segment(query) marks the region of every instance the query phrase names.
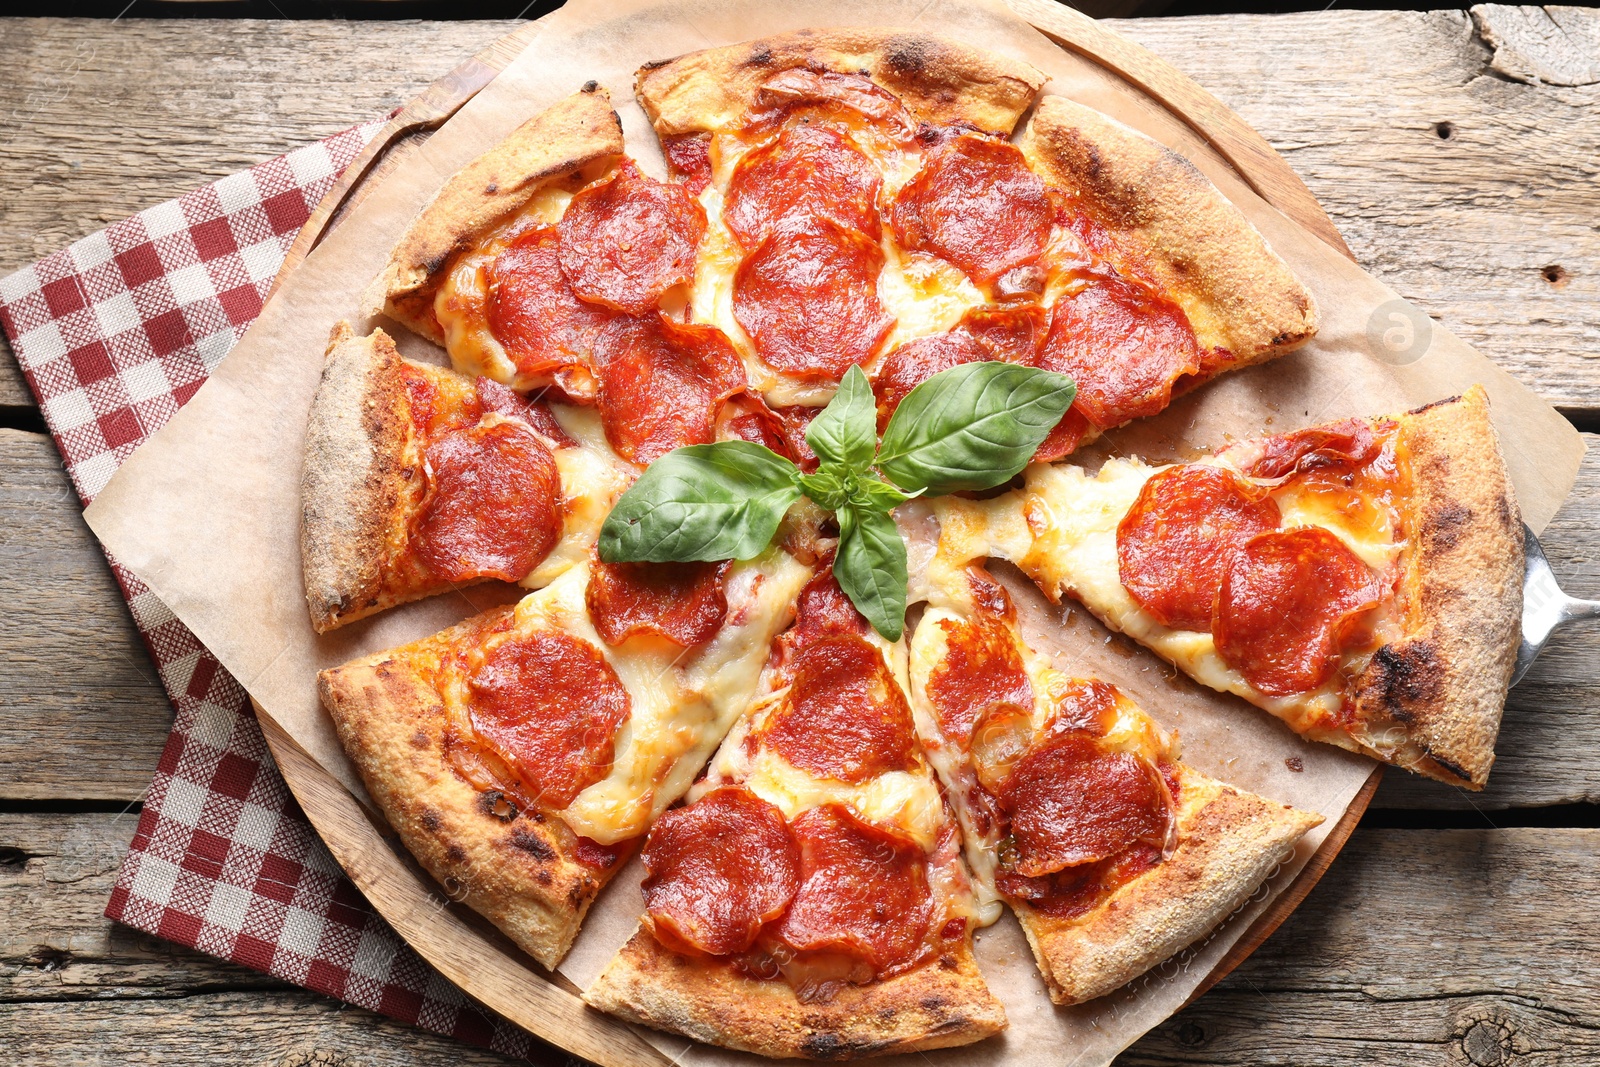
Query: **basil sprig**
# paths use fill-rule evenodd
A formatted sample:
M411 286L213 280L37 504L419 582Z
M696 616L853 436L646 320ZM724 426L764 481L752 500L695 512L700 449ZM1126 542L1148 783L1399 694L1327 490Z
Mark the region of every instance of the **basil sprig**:
M977 362L940 372L912 390L895 410L880 443L876 433L876 403L865 372L852 366L829 405L810 422L805 439L820 460L817 471L807 474L766 447L739 440L678 448L655 461L619 500L601 528L600 557L607 562L700 561L753 558L768 547L786 511L804 495L835 514L841 531L833 571L843 591L880 634L893 641L903 634L908 580L906 547L889 512L914 496L988 489L1008 481L1023 468L1072 403L1076 385L1055 372L1001 362Z

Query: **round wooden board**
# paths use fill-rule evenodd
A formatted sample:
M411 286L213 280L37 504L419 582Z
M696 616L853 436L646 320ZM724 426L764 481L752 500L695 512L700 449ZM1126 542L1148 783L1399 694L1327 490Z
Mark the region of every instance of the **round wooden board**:
M671 1062L626 1025L585 1007L570 982L539 967L474 915L440 895L418 894L417 880L428 881L389 830L308 754L259 706L255 706L269 747L306 815L356 885L414 949L477 1000L547 1042L606 1067L663 1067ZM1332 222L1297 175L1258 133L1184 74L1081 13L1048 0L1006 0L1011 7L1057 45L1094 62L1128 82L1200 135L1260 197L1349 259L1355 259ZM338 222L420 138L443 124L517 56L538 31L531 21L457 67L396 113L324 197L294 241L272 289L296 268ZM1194 991L1190 1004L1246 959L1281 924L1315 886L1349 838L1377 789L1384 767L1378 765L1296 879L1270 904Z

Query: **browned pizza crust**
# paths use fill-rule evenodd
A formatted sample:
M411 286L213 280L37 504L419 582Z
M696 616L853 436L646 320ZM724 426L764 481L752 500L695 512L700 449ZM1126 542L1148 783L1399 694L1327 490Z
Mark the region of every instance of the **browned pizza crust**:
M339 738L370 793L408 850L453 899L485 916L542 965L553 968L570 947L591 901L623 861L604 872L576 862L567 855L562 832L548 816L534 810L518 812L497 793L481 791L451 770L443 747L448 715L429 671L440 649L470 642L514 609L498 608L415 644L360 659L319 674L319 696L335 721Z
M658 134L668 136L720 130L737 123L753 103L762 84L779 71L804 68L863 74L899 97L917 119L931 124L958 125L1008 136L1047 77L1025 63L939 37L906 30L841 28L802 31L701 51L643 66L637 75L637 95Z
M1231 787L1180 764L1179 844L1173 854L1150 871L1117 889L1094 909L1076 918L1049 917L1019 902L1012 905L1033 948L1052 1000L1058 1004L1077 1004L1109 993L1200 939L1244 903L1290 853L1302 836L1323 821L1320 815L1294 809Z
M689 958L662 947L648 930L640 928L583 996L587 1003L633 1022L689 1036L708 1043L777 1058L849 1059L969 1044L999 1032L1007 1025L1003 1008L989 992L977 968L969 945L928 965L871 985L845 987L830 1001L805 1004L783 980L762 981L741 975L725 962Z
M1311 296L1252 225L1192 163L1149 137L1062 96L1042 98L1022 142L1023 149L1052 183L1067 191L1081 209L1112 234L1119 251L1137 250L1138 262L1113 265L1149 276L1182 306L1203 348L1223 348L1236 358L1224 370L1269 360L1308 340L1317 330L1317 313Z
M1520 513L1489 415L1486 392L1476 385L1464 395L1398 417L1402 450L1408 454L1414 494L1409 516L1405 585L1410 595L1406 637L1379 648L1353 687L1364 747L1383 758L1428 776L1473 790L1484 787L1494 758L1494 745L1520 637L1525 548Z
M308 419L302 475L301 549L306 596L314 630L321 633L407 600L427 595L425 590L397 599L384 590L390 576L385 568L417 479L407 478L405 456L412 437L409 402L398 371L399 355L391 338L381 330L356 338L348 324L340 322L332 333L321 380Z
M624 151L622 129L605 90L592 81L581 91L561 101L522 125L503 141L453 176L410 226L391 254L390 262L374 282L367 299L370 313L381 312L442 346L446 342L433 310L433 299L453 257L471 248L490 230L527 205L538 191L556 182L568 182L577 189L610 168Z

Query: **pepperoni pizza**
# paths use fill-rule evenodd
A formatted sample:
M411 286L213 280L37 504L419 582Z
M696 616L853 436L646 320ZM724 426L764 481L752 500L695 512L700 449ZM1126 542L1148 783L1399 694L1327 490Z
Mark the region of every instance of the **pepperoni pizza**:
M1001 899L1016 911L1056 1004L1076 1004L1110 992L1194 941L1238 907L1320 819L1219 782L1180 762L1177 741L1112 685L1068 676L1052 668L1024 643L1010 596L983 568L947 551L935 557L928 576L928 606L910 643L910 676L919 736L960 818L966 857L991 922ZM960 538L948 538L941 548L960 546Z
M308 603L318 632L473 581L510 581L535 591L441 633L322 673L319 694L369 792L425 869L547 967L565 955L591 902L628 856L642 850L644 914L638 931L586 995L593 1004L645 1024L768 1055L837 1058L971 1043L1006 1025L974 961L973 933L1012 906L1033 944L1051 999L1072 1004L1107 993L1212 929L1321 820L1204 776L1181 761L1176 739L1110 685L1054 671L1024 643L1009 596L981 566L986 557L1012 560L1052 598L1068 594L1208 684L1243 695L1310 735L1477 787L1487 773L1515 611L1516 512L1479 394L1421 413L1286 434L1171 468L1113 459L1096 476L1057 460L1228 370L1274 359L1314 334L1313 300L1255 229L1192 165L1152 140L1042 88L1045 76L1020 62L910 31L811 30L646 65L635 88L665 155L665 180L629 157L606 90L593 83L532 119L449 180L403 235L368 295L369 310L440 346L454 369L401 357L387 333L336 329L307 430L302 537ZM752 441L813 472L807 428L853 366L872 378L856 409L881 429L914 389L946 369L995 361L1060 372L1077 383L1074 402L1038 447L1021 487L989 498L937 500L938 552L909 595L928 604L907 645L868 627L829 570L842 528L803 497L754 559L687 563L605 563L595 538L613 503L660 458L683 446Z
M967 1044L1004 1028L1004 1010L988 991L973 959L974 902L956 828L917 740L906 692L904 641L889 643L874 633L825 570L802 593L794 626L776 639L757 701L731 731L688 801L658 820L643 849L645 912L638 931L585 994L590 1003L637 1022L767 1056L833 1058Z
M1275 715L1305 737L1338 745L1470 790L1485 785L1520 633L1523 550L1519 513L1481 386L1462 396L1390 418L1354 419L1242 443L1192 463L1152 467L1133 457L1107 460L1095 475L1070 465L1034 465L1023 488L979 506L995 552L1015 561L1052 600L1070 594L1104 622L1156 652L1202 684L1237 695Z

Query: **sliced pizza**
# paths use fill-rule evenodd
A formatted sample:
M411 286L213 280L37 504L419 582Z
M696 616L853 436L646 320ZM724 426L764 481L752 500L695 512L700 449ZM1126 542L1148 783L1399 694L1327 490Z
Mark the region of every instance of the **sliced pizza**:
M638 474L606 447L591 412L567 408L564 426L546 403L528 400L489 378L469 378L444 368L404 359L383 330L359 337L343 322L335 329L308 422L303 473L301 543L306 592L314 629L324 632L391 607L475 583L497 579L538 588L587 558L610 507Z
M451 896L485 915L539 962L551 967L567 952L589 904L658 815L685 792L755 692L772 638L787 625L811 569L779 547L745 563L608 565L595 560L571 568L542 590L413 644L359 659L319 675L320 697L366 787L408 849Z
M1006 141L1046 78L1026 64L940 38L898 30L808 31L690 54L640 70L637 93L660 138L673 176L698 196L708 221L692 294L692 316L720 327L741 350L751 384L777 409L825 404L850 365L876 366L884 354L909 339L941 331L985 294L957 265L941 257L911 254L896 241L883 210L917 172L925 155L943 142L973 133L973 142L1022 158ZM1034 238L1029 221L1009 222L1012 190L1002 183L984 188L987 174L975 178L966 205L984 212L988 243L1021 246Z
M1272 358L1313 336L1317 319L1311 297L1248 221L1188 162L1149 138L1061 97L1043 96L1018 146L1006 140L1043 83L1032 68L947 42L881 31L798 34L695 53L640 71L638 93L663 142L673 174L699 195L709 223L691 300L695 319L716 323L741 348L751 383L776 407L822 403L850 364L874 371L882 421L913 386L956 363L1001 359L1067 372L1080 386L1074 409L1040 449L1040 459L1058 458L1100 432L1163 409L1174 395L1228 370Z
M836 1059L962 1045L997 1032L1006 1024L1003 1009L988 991L973 959L974 901L960 853L960 837L929 766L919 751L905 691L905 646L880 639L844 596L827 570L807 584L794 627L778 638L757 699L731 732L685 806L667 812L652 830L643 852L645 913L637 932L584 995L589 1003L627 1019L711 1043L770 1056Z
M910 644L910 680L919 737L957 812L986 920L997 917L999 899L1012 906L1034 951L1052 1000L1071 1005L1104 995L1193 943L1231 914L1256 890L1322 816L1292 809L1217 781L1181 762L1177 741L1111 684L1063 675L1025 645L1009 595L981 566L963 559L936 555L927 578L928 605Z
M1194 462L1154 467L1132 458L1108 459L1095 475L1072 465L1034 465L1026 472L1024 489L981 505L975 523L1052 598L1071 595L1105 623L1156 652L1202 684L1237 695L1275 715L1297 732L1472 790L1485 785L1518 643L1524 566L1521 518L1480 386L1461 396L1397 416L1349 420L1238 444Z

